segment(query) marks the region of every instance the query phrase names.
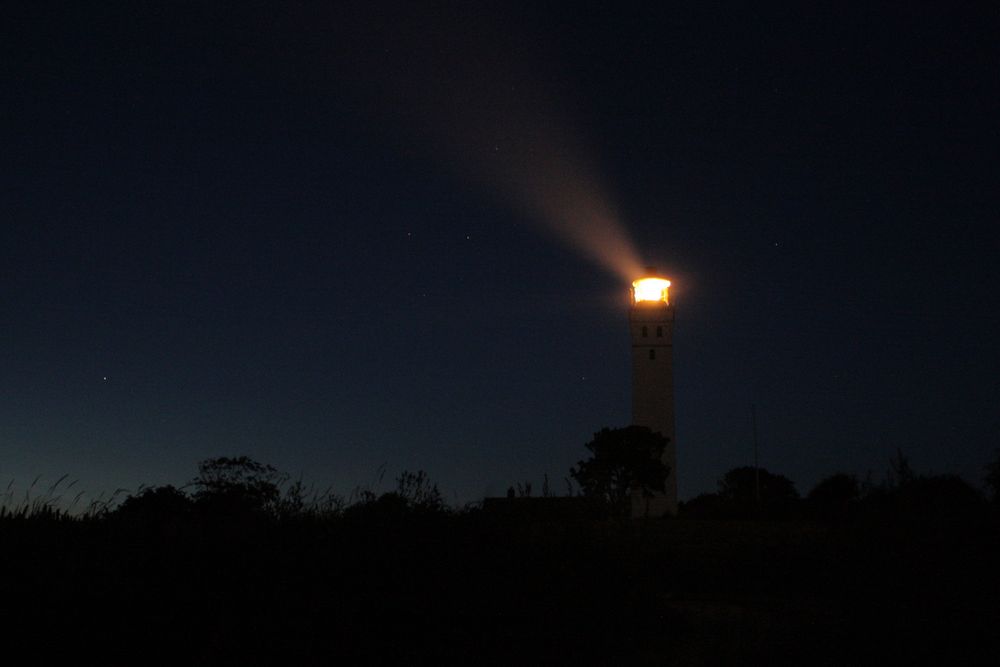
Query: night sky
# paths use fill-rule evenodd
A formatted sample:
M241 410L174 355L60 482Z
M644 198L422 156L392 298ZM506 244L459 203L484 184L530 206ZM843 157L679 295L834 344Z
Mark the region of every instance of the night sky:
M801 493L836 470L881 478L898 447L919 473L957 473L978 486L998 444L998 122L998 12L995 6L831 5L551 3L120 3L5 3L0 32L0 482L24 489L38 474L46 484L66 473L89 493L190 480L201 458L245 454L340 493L422 467L453 502L470 502L548 473L557 492L595 430L631 419L627 284L636 268L653 264L674 281L676 406L680 497L711 491L725 470L752 462L751 405L756 404L762 466L793 479Z

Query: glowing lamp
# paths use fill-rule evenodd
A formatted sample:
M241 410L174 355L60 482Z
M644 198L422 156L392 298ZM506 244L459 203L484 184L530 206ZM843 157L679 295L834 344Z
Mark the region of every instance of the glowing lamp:
M635 280L632 284L632 292L634 303L639 304L645 302L661 302L664 304L669 304L668 288L672 285L670 281L662 278L654 277L648 277Z

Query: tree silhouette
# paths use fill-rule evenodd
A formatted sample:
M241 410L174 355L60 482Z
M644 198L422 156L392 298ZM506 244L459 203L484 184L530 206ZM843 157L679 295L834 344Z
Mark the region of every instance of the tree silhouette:
M199 463L199 474L191 483L195 489L194 498L199 509L213 513L229 515L274 513L280 500L280 484L285 481L285 476L269 465L263 464L245 456L235 458L223 457L205 460Z
M345 510L345 516L351 521L363 523L367 522L375 525L398 522L409 519L434 515L447 515L448 508L436 484L431 482L426 472L420 470L413 472L404 470L397 479L396 490L379 494L369 490L362 491L358 502Z
M118 518L153 523L167 521L188 515L192 508L192 499L183 492L171 485L145 488L141 492L128 496L115 511L114 515Z
M810 514L815 517L828 520L842 520L847 518L853 506L857 504L860 496L860 487L856 477L845 473L837 473L820 481L809 493L807 497L807 502Z
M916 519L944 519L951 520L976 518L981 510L985 508L985 502L980 492L956 475L946 474L914 477L907 484L896 489L892 495L893 509L898 516Z
M902 487L912 482L916 476L911 466L907 457L903 455L901 449L897 448L896 454L894 458L890 460L890 469L887 474L887 486L891 489L897 487Z
M404 470L397 479L397 493L406 503L408 507L416 511L433 512L444 509L444 502L437 485L431 482L425 471L419 469L416 473Z
M634 425L616 429L605 428L594 434L594 438L584 446L593 454L590 459L579 461L576 467L570 469L570 474L580 487L583 495L606 503L615 514L625 515L629 510L631 489L637 485L646 495L662 491L670 468L662 463L661 457L668 443L668 439L646 427Z
M692 518L705 519L712 519L725 517L729 508L726 502L722 499L718 493L703 493L685 502L682 502L679 508L680 515Z
M750 465L731 469L719 481L719 495L729 506L733 512L739 515L749 515L759 509L761 513L772 516L788 514L792 511L799 497L792 481L784 476L771 473L762 468L756 469ZM757 501L757 484L759 478L759 508Z

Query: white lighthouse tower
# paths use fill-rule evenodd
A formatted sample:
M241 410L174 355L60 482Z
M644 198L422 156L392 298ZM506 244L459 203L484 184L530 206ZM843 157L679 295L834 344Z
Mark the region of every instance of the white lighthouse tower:
M646 276L633 281L629 314L632 352L632 421L634 425L645 426L667 438L668 443L661 460L669 469L664 492L648 499L638 492L632 496L632 516L660 516L677 513L677 478L672 361L672 339L674 319L674 309L669 300L670 281L657 275L654 269L648 268Z

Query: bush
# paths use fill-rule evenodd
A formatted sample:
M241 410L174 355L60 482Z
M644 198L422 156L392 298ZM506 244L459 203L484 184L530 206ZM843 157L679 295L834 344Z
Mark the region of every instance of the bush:
M193 502L189 496L171 485L147 488L140 493L128 496L112 514L116 518L145 523L161 523L190 515L193 507Z
M908 484L900 486L896 492L895 507L903 516L915 518L964 519L977 517L985 506L984 499L976 489L956 475L919 476Z
M809 515L814 518L830 521L843 521L851 515L856 507L860 496L860 487L856 477L845 473L837 473L819 482L808 494L806 503Z
M797 508L799 496L791 480L781 475L774 474L762 468L757 469L748 466L731 469L719 482L719 495L734 516L741 517L759 516L773 518L784 518L793 516ZM759 481L759 503L757 497Z
M718 493L703 493L688 501L680 504L679 511L680 516L698 519L712 519L725 518L730 508Z
M234 458L222 457L199 462L199 475L190 483L195 487L194 499L200 511L219 516L273 515L277 512L280 499L280 485L287 479L270 465L262 464L245 456Z

